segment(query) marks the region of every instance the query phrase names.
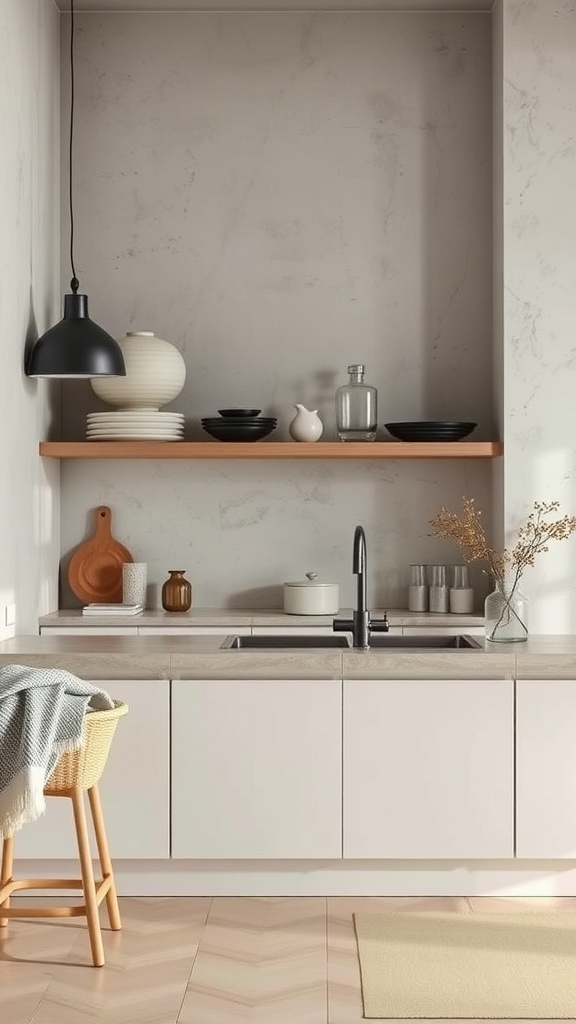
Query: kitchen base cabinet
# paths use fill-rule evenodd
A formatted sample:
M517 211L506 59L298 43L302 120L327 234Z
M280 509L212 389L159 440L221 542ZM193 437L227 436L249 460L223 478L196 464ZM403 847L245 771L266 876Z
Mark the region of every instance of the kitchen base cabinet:
M576 858L576 680L535 680L517 680L516 715L517 844L516 857L539 859Z
M181 680L172 682L172 856L177 858L228 859L341 858L341 680L252 680Z
M513 681L507 680L360 680L344 682L343 713L343 854L345 858L437 859L442 858L473 859L513 857Z
M130 709L128 715L120 719L103 775L99 785L106 827L112 858L147 859L169 858L169 681L149 680L107 680L93 682L107 690L113 698L126 702ZM70 800L48 798L46 815L24 827L15 837L15 858L78 858Z

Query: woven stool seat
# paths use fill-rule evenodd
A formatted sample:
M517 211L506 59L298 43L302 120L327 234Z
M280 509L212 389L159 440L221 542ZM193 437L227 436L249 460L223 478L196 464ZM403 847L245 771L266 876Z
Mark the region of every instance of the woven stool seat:
M128 705L119 701L114 701L114 708L98 711L88 711L84 720L84 737L82 747L77 750L62 754L45 786L45 792L50 794L77 786L83 789L89 789L99 781L105 766L119 718L128 713Z
M72 802L81 873L81 878L67 879L41 878L13 879L14 837L4 839L0 875L0 927L6 927L10 918L63 917L86 916L94 966L103 966L105 962L99 917L99 905L105 897L111 930L120 930L121 926L114 875L106 835L98 785L105 766L119 719L128 712L128 705L114 700L114 708L98 711L88 711L85 716L82 746L77 750L62 754L44 788L46 797L68 797ZM77 889L83 889L84 904L62 907L10 907L10 897L15 891L29 889ZM90 848L83 795L87 790L102 876L101 880L95 882Z

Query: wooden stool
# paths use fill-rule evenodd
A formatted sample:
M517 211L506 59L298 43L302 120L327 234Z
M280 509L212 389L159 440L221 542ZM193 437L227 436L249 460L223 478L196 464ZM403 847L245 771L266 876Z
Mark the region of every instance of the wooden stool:
M97 968L105 963L99 916L99 905L105 897L111 930L121 930L121 923L114 877L97 783L102 775L119 718L128 712L128 706L117 700L113 709L87 712L83 745L79 750L61 755L44 790L45 797L69 797L72 802L81 874L81 879L32 878L13 880L13 859L14 837L4 839L0 875L0 927L7 927L9 918L67 917L86 916L93 962ZM24 889L77 889L83 889L84 904L67 907L10 907L10 897L13 892ZM95 882L88 834L83 793L87 789L101 870L102 879Z

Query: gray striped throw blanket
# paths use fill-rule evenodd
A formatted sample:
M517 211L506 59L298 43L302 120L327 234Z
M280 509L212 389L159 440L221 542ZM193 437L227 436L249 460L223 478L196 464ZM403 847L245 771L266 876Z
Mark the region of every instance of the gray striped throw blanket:
M38 669L20 665L0 667L0 838L4 839L12 835L26 823L36 820L45 810L44 785L51 774L61 753L78 749L82 745L84 716L87 711L109 709L115 705L106 692L64 670L56 669Z

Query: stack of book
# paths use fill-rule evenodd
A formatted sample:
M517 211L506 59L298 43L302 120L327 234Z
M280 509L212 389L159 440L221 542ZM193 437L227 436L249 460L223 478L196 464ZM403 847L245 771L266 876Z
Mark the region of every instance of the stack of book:
M136 615L142 612L144 608L143 604L99 603L91 603L83 607L82 612L83 616L125 616Z

